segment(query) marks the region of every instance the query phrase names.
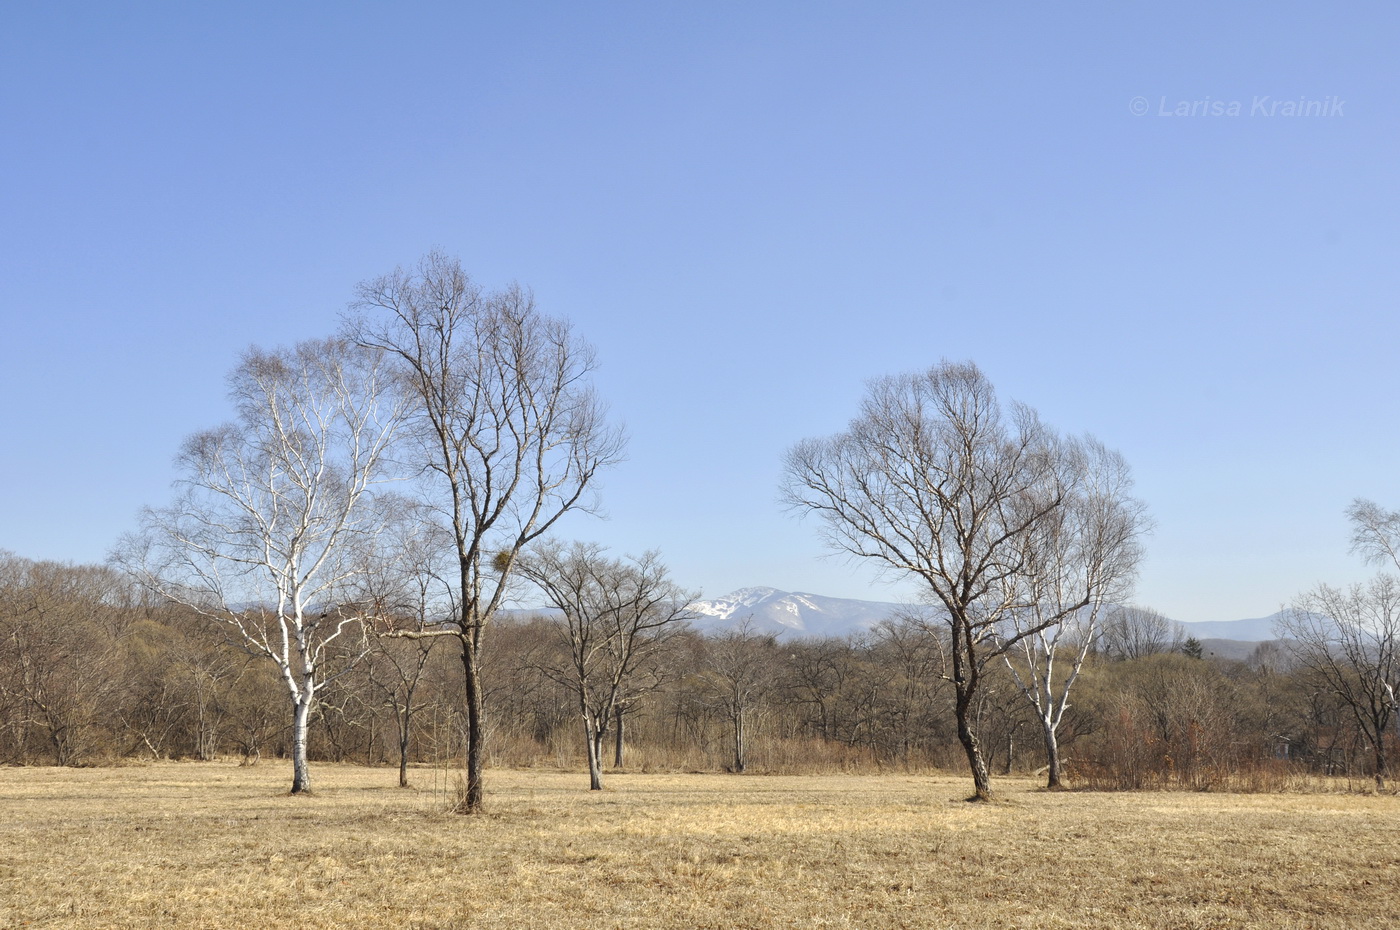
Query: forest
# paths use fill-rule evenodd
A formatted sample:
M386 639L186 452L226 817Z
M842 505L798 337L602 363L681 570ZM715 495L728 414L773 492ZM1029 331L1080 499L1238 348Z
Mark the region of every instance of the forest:
M285 688L272 662L250 654L202 615L151 597L112 567L34 562L6 553L0 562L0 761L6 764L86 766L137 760L231 758L264 765L289 757L291 732ZM881 624L868 635L838 640L777 640L742 627L705 636L679 627L644 658L608 724L605 767L630 771L744 771L780 773L956 770L961 764L950 683L944 679L947 638L925 620L909 617ZM1098 788L1277 789L1307 776L1342 776L1365 788L1375 773L1371 737L1337 688L1285 643L1263 643L1244 663L1190 655L1160 614L1126 608L1109 615L1085 661L1059 736L1072 782ZM362 658L331 679L319 698L310 726L310 759L383 765L386 779L414 779L419 768L455 766L463 747L462 664L443 638L367 637ZM570 644L566 622L557 617L498 617L485 656L491 766L583 768L586 755L577 695L569 685ZM1047 762L1033 708L1003 664L983 687L974 712L995 772L1041 771ZM345 650L327 660L337 672L361 641L347 638Z

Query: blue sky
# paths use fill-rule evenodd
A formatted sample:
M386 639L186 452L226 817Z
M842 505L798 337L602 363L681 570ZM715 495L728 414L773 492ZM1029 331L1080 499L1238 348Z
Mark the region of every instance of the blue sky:
M911 592L823 553L813 525L785 515L776 504L781 455L797 439L839 431L854 413L867 379L958 358L977 361L1003 395L1029 404L1063 432L1090 432L1126 455L1156 522L1136 599L1183 621L1264 616L1322 579L1341 584L1370 574L1348 551L1344 507L1358 495L1400 508L1397 144L1400 140L1399 14L1392 5L1044 4L882 4L68 3L8 4L0 11L0 546L30 558L99 561L144 505L167 500L179 440L228 417L223 375L248 344L277 345L331 333L356 284L442 247L485 285L528 284L545 311L568 317L600 353L599 387L632 436L629 460L605 478L606 522L575 520L566 532L632 552L659 546L680 582L715 596L752 583L837 596L895 599Z

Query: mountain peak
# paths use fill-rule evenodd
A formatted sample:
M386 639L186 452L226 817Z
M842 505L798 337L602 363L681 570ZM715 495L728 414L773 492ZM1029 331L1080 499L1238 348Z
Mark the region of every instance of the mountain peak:
M739 589L721 597L698 601L690 605L691 609L699 614L724 620L747 615L766 602L786 597L787 593L771 587L763 586L753 586Z
M788 592L768 586L748 586L719 597L697 601L688 606L697 616L694 627L706 632L724 631L748 620L755 632L792 638L811 637L843 637L867 632L881 622L894 616L904 606L898 603L838 598L804 592ZM1181 623L1183 634L1205 639L1257 642L1274 638L1273 617L1223 622Z
M766 586L753 586L739 589L723 596L696 602L689 607L702 618L695 624L703 630L726 630L748 619L756 632L798 636L845 636L867 630L894 613L898 604L835 598L801 592L788 592Z

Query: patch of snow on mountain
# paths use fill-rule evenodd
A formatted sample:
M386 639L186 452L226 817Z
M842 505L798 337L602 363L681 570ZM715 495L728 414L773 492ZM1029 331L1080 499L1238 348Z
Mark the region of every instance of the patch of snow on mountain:
M791 593L765 586L743 588L722 596L694 603L690 607L699 617L697 628L713 630L726 629L742 621L749 621L755 631L800 637L809 636L844 636L867 630L894 610L895 604L849 600L807 593Z
M718 598L698 601L691 605L691 609L700 614L726 620L750 610L776 595L784 593L773 588L760 586L743 588Z

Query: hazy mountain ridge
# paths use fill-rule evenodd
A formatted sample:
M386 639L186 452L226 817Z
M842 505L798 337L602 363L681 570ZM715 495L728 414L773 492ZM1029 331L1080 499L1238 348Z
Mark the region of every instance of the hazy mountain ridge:
M1209 621L1179 622L1186 634L1201 640L1210 639L1226 639L1238 641L1255 642L1271 640L1278 638L1274 632L1274 625L1281 611L1266 617L1226 621Z

